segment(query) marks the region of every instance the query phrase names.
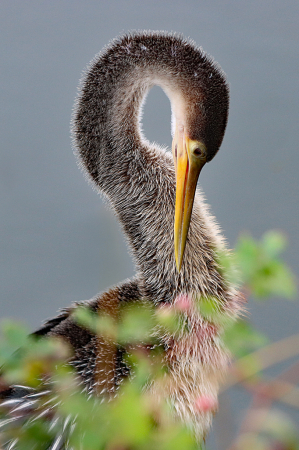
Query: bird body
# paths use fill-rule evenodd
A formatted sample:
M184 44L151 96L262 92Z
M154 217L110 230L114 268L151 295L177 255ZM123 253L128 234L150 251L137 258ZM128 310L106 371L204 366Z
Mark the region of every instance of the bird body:
M220 331L202 316L196 306L203 299L216 298L218 308L232 317L236 317L241 307L238 292L223 276L216 255L225 249L224 241L214 220L209 213L200 191L195 192L197 177L204 163L210 161L219 149L226 126L228 111L228 88L224 74L217 64L192 42L174 34L156 32L130 33L115 40L92 60L82 79L72 118L73 142L80 165L98 191L107 199L121 224L136 266L136 278L124 282L86 303L94 311L117 311L121 304L146 300L161 308L167 305L176 305L182 295L188 296L191 305L186 312L190 333L178 339L166 335L162 337L166 352L165 360L169 367L170 381L164 393L172 402L178 415L187 423L191 423L198 437L204 437L210 425L213 411L199 411L195 404L198 398L205 395L217 400L218 386L227 366L228 356L221 342ZM101 392L115 392L121 381L128 374L120 353L113 353L97 340L97 336L77 325L71 316L75 305L46 323L35 335L60 336L70 344L74 352L71 363L80 374L84 384L90 392L99 392L97 386L102 385ZM145 139L140 128L142 109L147 93L153 85L160 85L171 101L174 143L173 156ZM182 170L184 170L182 196L178 192ZM96 374L100 369L105 374L100 377Z

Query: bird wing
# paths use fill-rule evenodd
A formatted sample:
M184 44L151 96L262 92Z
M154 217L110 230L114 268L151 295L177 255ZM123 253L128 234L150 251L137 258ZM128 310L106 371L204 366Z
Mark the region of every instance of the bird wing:
M120 380L127 376L129 372L123 361L123 350L114 345L109 348L105 347L93 332L79 325L72 316L76 308L84 306L95 312L110 312L113 316L121 303L132 303L141 299L137 279L127 280L105 292L98 295L91 300L75 303L69 307L64 309L55 317L46 321L44 325L32 334L37 337L54 336L59 336L69 344L73 352L72 358L68 361L76 370L79 382L82 386L82 390L91 393L95 391L104 394L113 384L113 389L117 390ZM13 385L0 390L0 422L1 450L19 449L17 441L9 437L9 430L19 424L23 425L37 419L40 414L39 406L42 401L43 397L48 398L51 388L47 389L43 386L43 390L34 389L26 386ZM67 449L67 431L57 436L48 449ZM113 361L110 370L105 370L103 379L96 374L99 360ZM43 414L49 413L49 429L58 418L55 412L55 404L49 403L48 410L43 410ZM66 430L68 428L62 424L62 429ZM73 424L68 423L69 429ZM8 436L7 441L4 436Z

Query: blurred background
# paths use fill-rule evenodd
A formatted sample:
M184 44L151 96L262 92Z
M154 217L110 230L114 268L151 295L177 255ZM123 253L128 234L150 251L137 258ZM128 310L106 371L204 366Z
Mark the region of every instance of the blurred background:
M32 330L40 325L41 321L54 315L58 309L73 302L90 298L100 291L134 274L134 264L129 255L119 226L109 209L86 181L77 166L72 152L70 136L70 117L79 79L83 70L94 55L114 37L129 30L144 29L175 31L190 37L218 61L227 75L230 84L231 102L228 126L221 150L212 163L207 165L200 176L200 184L231 248L241 231L248 231L257 239L269 228L284 230L290 243L285 259L297 275L299 266L298 211L299 128L298 123L299 87L299 4L297 0L254 0L250 2L243 0L171 0L82 1L74 0L50 1L2 0L0 6L0 122L1 136L0 159L0 261L1 317L11 317L26 321ZM251 321L273 340L298 332L298 303L277 298L269 304L248 302ZM169 100L157 86L150 92L144 111L143 128L148 139L171 147ZM238 424L238 414L246 405L246 395L237 391L230 395L236 429Z

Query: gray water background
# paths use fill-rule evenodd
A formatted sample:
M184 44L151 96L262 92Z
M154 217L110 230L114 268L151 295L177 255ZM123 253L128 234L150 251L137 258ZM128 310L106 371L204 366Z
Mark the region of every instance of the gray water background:
M258 239L266 230L274 228L285 231L291 243L284 257L297 275L299 265L298 214L299 122L299 2L291 0L277 1L212 0L208 1L118 0L103 1L79 0L46 1L6 0L0 2L0 137L0 261L0 316L16 318L27 323L31 329L38 327L42 320L55 315L58 309L75 301L85 299L134 274L134 268L119 227L112 213L87 183L78 169L72 152L69 129L70 117L80 75L92 57L115 36L132 29L146 29L175 31L191 37L218 61L227 75L230 84L231 102L228 126L222 147L216 158L205 167L200 177L200 184L231 248L241 231L247 230ZM298 304L278 297L269 304L249 302L248 308L251 321L273 340L298 332ZM145 135L151 140L167 146L171 146L169 101L159 88L154 88L148 97L143 120ZM231 427L234 433L240 423L240 413L247 405L248 395L236 389L230 396L233 420ZM229 430L226 437L222 434L222 449L231 436ZM211 437L213 449L217 445Z

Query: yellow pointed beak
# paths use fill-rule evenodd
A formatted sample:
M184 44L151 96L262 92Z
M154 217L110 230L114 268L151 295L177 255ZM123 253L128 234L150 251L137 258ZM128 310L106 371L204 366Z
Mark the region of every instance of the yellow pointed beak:
M203 143L189 139L184 133L177 130L174 137L172 146L176 175L176 198L175 211L174 234L174 242L175 256L178 272L180 272L190 223L197 182L201 170L206 161L206 149Z

